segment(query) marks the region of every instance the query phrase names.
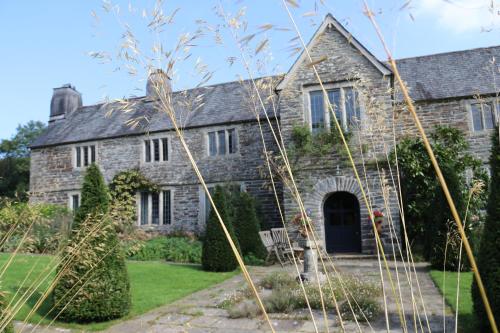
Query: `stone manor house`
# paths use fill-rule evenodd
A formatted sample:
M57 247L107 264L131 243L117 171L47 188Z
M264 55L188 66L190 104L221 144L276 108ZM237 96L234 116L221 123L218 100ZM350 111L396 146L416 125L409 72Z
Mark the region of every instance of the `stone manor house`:
M266 163L257 115L261 118L263 135L268 151L279 151L270 129L280 127L285 146L291 146L294 127L307 125L313 134L332 127L327 102L331 103L341 124L350 135L349 142L359 171L373 206L383 211L398 231L400 221L395 187L391 183L392 172L383 165L374 163L375 159L383 161L393 145L393 132L397 139L416 133L411 117L404 107L389 66L375 57L338 22L328 14L308 44L314 62L318 60L316 67L328 93L328 101L324 97L306 54L301 54L285 76L261 78L258 82L271 81L272 104L266 97L264 107L274 127L268 126L264 110L259 103L248 102L254 95L249 81L224 83L173 93L176 114L184 129L184 136L209 187L225 183L235 184L256 197L268 227L282 225L274 194L269 185L269 177L260 171ZM167 115L154 110L154 93L149 88L145 97L131 99L135 105L133 112L109 112L113 104L82 105L81 94L68 84L53 90L48 130L31 145L31 202L47 202L65 205L73 209L79 206L81 184L85 169L91 163L97 163L108 182L120 171L136 168L162 188L159 193L137 193L138 227L164 232L181 229L198 232L203 231L209 209L205 194L183 150ZM482 159L486 166L490 145L490 135L500 109L498 98L500 79L500 46L398 59L397 64L414 100L420 117L429 132L438 124L454 126L463 131L470 143L472 152ZM342 154L335 150L330 154L314 158L300 158L295 177L305 206L328 252L372 252L374 248L372 228L368 218L368 211L351 168ZM287 222L298 212L298 205L284 182L278 181L277 188L279 201ZM199 101L199 107L190 108L190 98ZM131 119L138 119L139 126L130 126Z

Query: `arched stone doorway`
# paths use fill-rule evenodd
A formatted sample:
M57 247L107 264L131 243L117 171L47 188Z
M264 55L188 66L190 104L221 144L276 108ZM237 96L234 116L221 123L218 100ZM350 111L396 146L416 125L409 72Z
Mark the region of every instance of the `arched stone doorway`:
M328 253L334 253L361 252L361 231L360 206L357 197L351 193L343 191L340 191L329 194L326 198L323 205L324 226L325 238L325 245Z

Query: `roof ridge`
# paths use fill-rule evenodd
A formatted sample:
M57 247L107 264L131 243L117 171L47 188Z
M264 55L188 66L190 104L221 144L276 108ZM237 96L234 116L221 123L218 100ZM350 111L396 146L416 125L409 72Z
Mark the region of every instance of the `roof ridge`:
M173 91L172 94L177 94L189 91L193 91L199 89L205 89L220 86L232 84L242 82L242 83L254 80L254 81L259 80L278 77L284 74L276 74L272 75L260 76L259 77L240 80L235 80L231 81L221 82L209 85ZM93 108L107 104L112 103L116 101L116 99L108 102L104 101L95 103L93 104L83 105L78 108L79 110L87 108ZM132 96L127 98L123 98L123 100L136 100L145 99L147 96ZM148 102L150 101L145 101Z

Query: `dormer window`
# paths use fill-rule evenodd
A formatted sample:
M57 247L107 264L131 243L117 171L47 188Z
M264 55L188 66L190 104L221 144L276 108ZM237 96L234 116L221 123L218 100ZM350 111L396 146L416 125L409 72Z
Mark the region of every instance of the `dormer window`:
M74 147L74 167L77 168L81 168L86 167L96 162L96 145L81 145L83 146L78 146Z
M169 145L168 138L159 138L155 139L150 139L144 140L144 161L147 163L153 162L168 161L169 159Z
M237 134L236 129L233 128L229 129L208 132L208 140L207 138L208 146L208 155L211 156L234 154L238 151L238 145Z
M361 117L361 108L357 91L351 87L338 87L340 88L327 89L328 100L325 100L323 90L315 90L309 92L310 108L310 115L311 129L314 135L315 134L335 126L333 117L330 112L328 102L332 105L336 117L342 127L346 130L353 126L358 125Z

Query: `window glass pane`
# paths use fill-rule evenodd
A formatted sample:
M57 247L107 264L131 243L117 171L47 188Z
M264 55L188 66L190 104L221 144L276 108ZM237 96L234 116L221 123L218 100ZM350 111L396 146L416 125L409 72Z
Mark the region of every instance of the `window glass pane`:
M81 147L76 147L76 167L81 167Z
M170 190L165 190L167 191L163 191L163 224L168 225L166 224L171 224L171 194Z
M76 195L72 195L72 208L73 212L77 213L75 212L78 210L79 206L79 196L77 193Z
M359 123L360 117L360 110L358 100L358 95L355 89L351 88L344 88L345 100L346 118L349 125L355 125Z
M208 134L209 152L209 156L214 156L218 153L217 152L216 136L215 132L209 132Z
M159 208L159 193L153 193L151 194L152 198L152 224L157 225L159 224L159 215L160 217Z
M150 142L151 141L147 140L145 142L144 140L145 157L145 161L147 162L151 162L151 155Z
M89 157L88 146L84 146L83 148L84 154L84 166L88 166L89 164Z
M323 93L320 91L315 91L310 93L311 107L311 124L313 133L317 133L324 128L324 112Z
M236 153L237 151L237 146L236 133L235 129L229 129L228 132L228 149L230 154Z
M478 103L473 103L475 104L471 104L471 108L473 124L474 131L479 131L483 129L481 115L481 105Z
M141 192L140 205L140 224L143 225L147 225L148 223L148 197L149 197L148 193L144 192Z
M162 149L163 157L163 161L168 161L168 139L162 139Z
M494 122L492 106L491 104L482 104L482 108L484 119L484 128L486 129L490 129L494 128Z
M223 155L226 154L225 133L225 131L224 130L216 132L218 133L218 151L219 155Z
M335 113L335 115L339 123L342 125L342 120L343 122L342 116L342 112L340 106L340 89L336 89L328 91L328 96L330 104L331 103ZM331 128L335 128L335 125L333 117L330 112L330 110L329 109L330 120L330 124Z
M154 157L154 161L159 161L160 159L160 152L159 141L158 139L154 139L153 142Z
M96 158L96 154L95 147L93 144L92 146L90 146L91 153L91 157L90 164L93 163L95 163Z

